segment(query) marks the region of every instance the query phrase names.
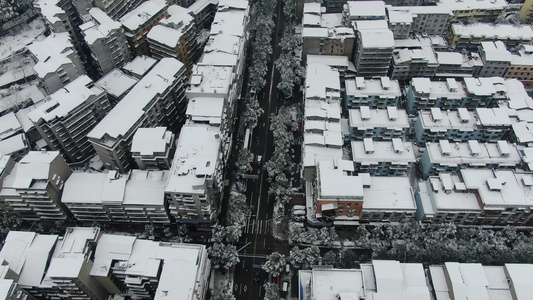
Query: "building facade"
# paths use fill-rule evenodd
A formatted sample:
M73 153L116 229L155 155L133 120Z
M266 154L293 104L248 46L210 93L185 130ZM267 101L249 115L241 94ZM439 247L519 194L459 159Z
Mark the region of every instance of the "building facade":
M175 135L164 127L156 127L154 128L139 128L133 137L131 149L132 156L140 170L170 170L176 147L175 140Z

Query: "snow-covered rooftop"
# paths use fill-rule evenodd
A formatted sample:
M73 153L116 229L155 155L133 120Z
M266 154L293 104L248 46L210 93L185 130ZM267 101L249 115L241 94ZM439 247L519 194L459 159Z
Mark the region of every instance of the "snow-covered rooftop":
M103 39L108 38L111 31L120 29L121 24L118 22L110 18L107 14L97 7L92 7L89 11L90 16L94 19L89 22L85 23L79 28L83 27L83 31L84 37L86 42L90 45L99 39Z
M349 11L350 20L364 19L369 18L376 18L374 19L382 18L386 18L385 2L381 1L348 1L347 3Z
M167 183L165 188L165 192L170 193L197 194L203 194L205 191L205 184L206 178L214 175L216 167L219 163L220 132L219 128L203 124L187 124L182 127L178 141L177 147Z
M311 281L313 285L312 294L312 299L335 299L338 295L342 295L342 298L351 299L360 299L365 296L365 291L364 287L363 274L361 270L353 269L313 269Z
M6 139L7 138L21 131L22 131L22 126L20 122L17 118L15 114L16 113L11 112L7 114L0 117L0 140Z
M192 122L200 122L198 123L206 122L212 125L217 125L222 124L222 119L224 103L224 98L208 97L197 97L189 100L188 107L187 105L186 115L191 118Z
M458 23L451 24L452 34L461 36L463 38L490 39L496 39L505 40L509 39L514 40L524 40L528 41L533 39L533 30L530 25L523 25L499 24L494 25L486 23L481 23L469 24L465 25Z
M154 128L139 128L135 133L132 140L131 153L138 153L142 156L143 155L154 155L154 153L165 153L168 145L174 144L172 131L167 131L166 127L156 127Z
M466 96L463 86L453 79L446 81L432 81L428 78L412 78L411 84L416 96L432 99L446 98L453 99L460 99Z
M394 139L391 141L374 141L370 138L366 138L362 141L352 141L351 144L353 159L354 162L363 164L365 165L380 164L384 162L389 162L393 164L407 164L416 162L415 154L413 150L413 145L409 142L403 142L398 139Z
M404 176L367 176L368 181L365 182L364 195L363 212L368 211L388 211L392 210L397 211L409 211L414 212L416 209L415 201L409 180L409 178Z
M2 37L2 43L0 43L0 61L6 59L14 53L18 53L23 51L25 47L33 42L33 41L42 37L41 34L46 30L46 26L41 18L36 18L36 19L27 24L22 26L21 30L17 33L8 35Z
M436 107L431 109L431 111L419 111L419 119L422 129L431 131L432 132L443 132L454 129L462 131L475 131L477 124L477 119L476 115L465 108L460 108L456 111L443 111Z
M66 15L65 11L56 4L58 4L58 0L37 0L34 5L39 9L42 15L49 23L53 24L57 22L60 22L61 20L57 15L63 14Z
M26 137L24 133L20 133L20 134L15 135L0 141L0 154L5 155L10 155L16 153L21 152L25 150L29 150L29 144L26 139Z
M437 212L456 211L467 211L476 213L480 213L481 209L478 202L475 194L466 190L464 183L458 175L454 175L447 173L442 173L437 176L430 176L427 181L421 182L418 184L420 189L419 194L421 202L418 206L418 210L422 211L427 215L432 215Z
M507 62L511 62L512 58L511 57L511 52L508 51L505 45L502 41L481 41L481 48L485 56L485 60L488 61Z
M161 13L165 10L167 6L163 3L156 1L149 0L149 1L144 2L136 8L120 18L119 21L125 28L132 32L135 32L142 29L143 25L150 21L157 15Z
M376 97L390 99L395 99L401 97L401 91L400 86L398 80L392 80L387 77L383 77L379 79L364 79L363 77L359 77L355 79L347 79L345 82L346 90L346 94L348 97L361 98Z
M321 99L325 100L328 96L339 97L340 95L340 86L339 71L329 66L318 63L307 64L305 87L305 97L308 99Z
M318 197L322 200L360 200L364 197L363 188L363 179L359 176L353 176L347 175L347 172L354 172L354 166L351 161L343 160L320 160L317 164Z
M367 106L364 106L357 109L349 109L349 123L352 128L356 128L360 130L364 130L378 128L382 128L402 130L410 127L407 114L405 110L399 110L395 107L389 107L386 109L371 109Z
M130 62L126 63L122 68L124 70L129 72L134 76L141 78L147 74L147 72L151 70L157 63L157 59L147 56L142 55L144 56L139 56Z
M413 23L412 13L408 10L401 7L391 7L387 8L388 15L388 19L391 24L396 24L400 23L409 24Z
M358 33L361 43L364 48L394 48L394 35L392 31L388 29L366 29L364 30L358 30Z
M114 69L96 82L95 84L102 89L107 93L117 98L120 98L132 88L139 80L126 74L119 69Z
M440 0L437 2L437 6L441 6L449 9L453 11L459 11L480 10L494 10L505 9L509 4L504 0Z
M195 65L193 68L193 73L190 80L191 85L188 87L187 93L189 98L193 98L200 94L208 94L212 97L228 97L230 85L233 80L234 73L232 67L226 66L200 65Z
M177 60L172 58L163 58L156 66L133 87L130 91L87 135L90 138L101 139L107 136L113 139L118 139L127 135L145 114L144 110L147 104L155 98L162 94L178 80L177 76L182 74L183 64Z
M56 72L64 64L72 63L72 60L67 57L75 52L68 32L62 32L60 33L53 33L45 39L41 41L35 41L27 47L37 59L38 61L34 67L35 72L37 73L39 77L45 77L47 73Z

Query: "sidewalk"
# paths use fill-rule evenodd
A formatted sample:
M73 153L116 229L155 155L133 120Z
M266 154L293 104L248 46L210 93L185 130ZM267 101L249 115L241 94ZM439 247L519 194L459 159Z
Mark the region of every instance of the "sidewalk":
M232 268L224 273L224 274L220 271L216 270L212 270L212 274L210 283L209 288L211 292L211 299L218 295L227 291L233 291L234 268Z

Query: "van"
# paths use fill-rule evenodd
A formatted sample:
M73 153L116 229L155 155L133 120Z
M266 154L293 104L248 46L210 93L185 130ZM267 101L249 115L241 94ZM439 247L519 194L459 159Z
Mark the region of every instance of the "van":
M288 288L288 282L286 281L284 281L282 287L282 292L287 292Z
M290 265L288 264L286 264L285 271L287 274L290 273Z
M293 208L293 210L304 210L306 209L304 205L294 205Z
M306 214L305 210L294 210L293 208L292 215L295 216L305 216Z

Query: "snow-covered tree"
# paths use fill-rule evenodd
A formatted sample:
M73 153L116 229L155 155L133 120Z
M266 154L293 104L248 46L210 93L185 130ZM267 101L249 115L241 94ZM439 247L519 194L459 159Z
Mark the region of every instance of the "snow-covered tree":
M212 245L214 246L208 248L207 250L209 258L214 269L226 269L226 270L235 265L240 261L237 251L236 247L233 245L227 245L220 243L216 243Z
M265 292L264 300L278 300L280 299L279 292L279 288L277 284L268 282L263 285Z
M327 251L329 252L325 253L322 259L322 264L325 265L329 265L334 267L338 267L339 266L338 257L337 253L334 251Z
M239 154L236 162L237 174L237 178L239 178L243 175L245 174L249 174L253 169L251 165L253 161L253 155L250 151L249 149L244 149L239 152Z
M312 268L312 266L320 264L321 259L320 254L320 250L315 245L311 247L307 247L302 250L297 247L293 247L290 252L290 262L295 269L308 270Z
M217 300L234 300L236 299L232 292L232 290L226 286L225 286L221 292L221 293L213 297L215 298L212 299Z
M245 195L240 194L231 197L227 217L227 221L229 225L234 225L241 228L246 224L246 220L251 216L251 207L247 204Z
M286 264L285 256L277 252L274 252L267 256L267 261L264 263L262 268L268 273L272 275L273 276L277 276L282 273L285 268Z
M259 117L264 113L264 111L260 106L259 102L255 97L251 99L250 99L246 102L246 106L244 114L244 118L245 126L248 128L252 129L256 127L257 126Z

